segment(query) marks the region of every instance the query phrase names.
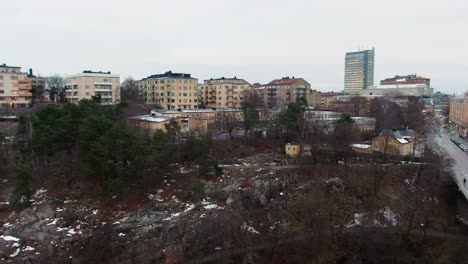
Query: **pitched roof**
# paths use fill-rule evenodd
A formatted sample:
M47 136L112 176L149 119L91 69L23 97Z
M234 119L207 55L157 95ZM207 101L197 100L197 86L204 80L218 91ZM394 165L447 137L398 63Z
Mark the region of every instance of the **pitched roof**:
M385 129L379 134L382 136L391 136L401 143L404 144L409 143L408 139L412 138L414 135L415 134L413 130L407 129Z

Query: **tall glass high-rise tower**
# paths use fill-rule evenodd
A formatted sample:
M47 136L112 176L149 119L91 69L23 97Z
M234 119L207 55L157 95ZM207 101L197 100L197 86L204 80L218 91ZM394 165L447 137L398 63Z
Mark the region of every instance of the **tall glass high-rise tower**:
M346 53L345 62L345 92L349 94L357 94L359 90L366 89L374 84L374 70L375 52L374 48L371 50L367 50L355 52L350 52Z

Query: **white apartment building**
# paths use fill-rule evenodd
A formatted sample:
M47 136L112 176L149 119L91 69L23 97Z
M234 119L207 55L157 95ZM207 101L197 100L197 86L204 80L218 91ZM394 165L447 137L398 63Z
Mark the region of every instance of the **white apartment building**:
M90 99L94 96L101 96L101 104L111 105L120 102L120 77L116 74L111 74L111 72L103 72L83 71L83 73L70 76L65 79L67 91L66 96L68 102L76 103L83 99Z

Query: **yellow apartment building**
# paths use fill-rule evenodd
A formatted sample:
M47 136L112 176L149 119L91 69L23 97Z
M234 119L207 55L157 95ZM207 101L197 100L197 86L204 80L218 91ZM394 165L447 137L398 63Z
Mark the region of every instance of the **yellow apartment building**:
M5 64L0 64L0 109L13 108L28 108L31 104L32 100L31 85L31 80L28 79L28 74L21 72L21 67L9 66Z
M198 109L198 97L199 93L198 84L198 79L194 78L189 74L181 73L173 73L169 71L163 74L155 74L136 82L139 88L143 92L146 104L154 104L159 108L168 110L187 109Z
M65 79L67 92L66 93L67 102L76 103L83 99L90 99L94 96L100 95L101 99L101 104L110 105L120 102L120 77L116 74L111 74L111 72L103 72L83 71L83 73L70 76Z
M243 92L249 90L251 86L248 82L242 79L238 79L237 77L231 78L227 78L224 77L216 79L205 80L203 85L201 87L201 96L207 107L214 108L240 108L240 104L243 98Z

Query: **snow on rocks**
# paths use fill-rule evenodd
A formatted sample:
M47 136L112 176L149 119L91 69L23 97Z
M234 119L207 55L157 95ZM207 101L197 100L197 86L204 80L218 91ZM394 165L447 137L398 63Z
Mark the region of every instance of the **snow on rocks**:
M241 229L242 229L248 232L255 234L260 234L256 229L251 226L247 225L247 224L245 221L241 227Z
M20 252L21 251L20 248L17 248L16 251L9 256L11 258L16 257Z
M8 236L0 235L0 239L2 239L6 241L12 241L16 242L20 241L20 239L12 236Z
M379 211L379 215L380 213L385 221L385 223L379 225L384 226L390 225L391 226L395 226L398 224L398 220L399 216L395 213L388 207L386 207L380 210Z

